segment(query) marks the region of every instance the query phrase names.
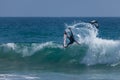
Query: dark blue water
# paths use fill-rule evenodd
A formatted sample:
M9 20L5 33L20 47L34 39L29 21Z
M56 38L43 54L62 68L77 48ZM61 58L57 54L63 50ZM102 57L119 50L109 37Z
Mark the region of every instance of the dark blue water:
M38 42L53 41L57 41L61 42L63 34L65 28L65 24L74 24L76 22L85 21L83 22L88 22L95 19L98 20L100 26L99 31L99 36L103 38L112 39L119 39L120 33L119 34L120 27L119 29L120 23L120 18L78 18L68 18L49 18L45 17L47 18L0 18L0 33L1 31L0 37L0 41L1 43L6 42L6 43L9 42Z
M108 17L109 18L99 17L46 17L17 18L11 18L7 17L5 18L0 18L0 64L0 79L21 80L74 80L72 79L81 80L119 80L120 68L119 70L120 64L120 39L120 18ZM81 45L78 45L74 44L69 47L65 49L64 49L62 45L63 43L63 34L65 29L70 26L75 27L73 30L79 30L75 28L78 27L81 32L83 32L78 35L82 36L87 33L88 34L81 38L80 37ZM92 20L97 20L99 24L99 29L91 29L85 28L89 26L93 27L87 23ZM76 36L77 35L76 31L74 31L74 35ZM82 28L80 28L82 23ZM78 26L74 25L79 24ZM97 34L95 31L97 30Z

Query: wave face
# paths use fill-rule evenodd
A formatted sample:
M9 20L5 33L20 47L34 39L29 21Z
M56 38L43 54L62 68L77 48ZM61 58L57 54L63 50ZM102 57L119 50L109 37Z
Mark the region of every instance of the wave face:
M83 53L86 53L87 49L87 47L85 46L80 46L74 45L66 49L64 49L62 45L52 42L47 42L43 43L11 43L1 44L0 47L0 59L2 67L0 66L1 69L3 69L3 66L8 69L7 66L9 65L11 70L11 68L13 69L17 68L22 69L20 68L25 68L27 67L28 69L35 68L36 70L36 67L40 69L42 68L42 69L51 67L55 69L59 67L60 68L66 68L66 66L76 67L80 65L80 61L82 60L84 55L86 55Z
M81 64L88 65L105 64L109 64L113 66L119 64L120 58L120 41L114 40L110 40L104 39L97 37L98 35L98 29L94 26L88 23L81 22L73 25L67 25L67 29L69 26L72 29L75 39L81 44L79 45L74 44L69 47L65 49L63 48L62 44L59 44L51 41L42 43L4 43L0 44L0 60L13 61L23 62L27 63L36 64L42 65L40 64L46 64L60 65L62 66L66 64L67 65L77 65Z

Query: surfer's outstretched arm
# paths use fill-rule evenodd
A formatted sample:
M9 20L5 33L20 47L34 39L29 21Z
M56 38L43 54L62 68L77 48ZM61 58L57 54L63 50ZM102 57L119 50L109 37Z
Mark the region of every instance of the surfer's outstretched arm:
M74 41L79 45L81 44L77 41Z

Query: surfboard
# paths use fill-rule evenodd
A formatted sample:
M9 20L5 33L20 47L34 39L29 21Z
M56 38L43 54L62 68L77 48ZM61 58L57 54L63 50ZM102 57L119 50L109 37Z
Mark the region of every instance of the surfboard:
M65 33L64 36L63 47L66 47L67 46L66 42L67 36Z

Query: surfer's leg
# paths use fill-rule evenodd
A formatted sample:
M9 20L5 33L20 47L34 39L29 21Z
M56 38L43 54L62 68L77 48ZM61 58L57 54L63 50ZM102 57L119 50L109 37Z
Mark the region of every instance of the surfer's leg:
M65 48L66 48L70 45L74 43L73 42L69 42Z

